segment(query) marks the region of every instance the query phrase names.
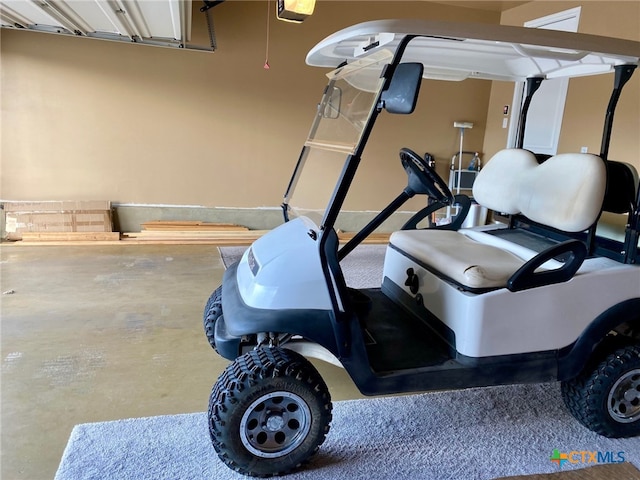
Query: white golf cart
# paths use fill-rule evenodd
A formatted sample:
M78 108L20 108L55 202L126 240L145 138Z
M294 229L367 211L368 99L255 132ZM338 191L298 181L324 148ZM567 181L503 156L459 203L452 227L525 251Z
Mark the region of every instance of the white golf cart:
M316 452L328 433L332 409L328 387L306 357L319 358L344 367L363 394L372 395L521 383L561 381L564 400L571 413L589 429L611 438L640 435L640 217L637 173L632 166L607 159L615 108L623 87L639 63L640 43L586 35L515 27L404 20L365 22L336 33L316 45L307 56L308 65L334 68L284 197L284 224L255 242L225 274L222 286L213 293L204 311L204 327L211 345L232 362L213 386L209 406L209 427L214 448L229 468L253 476L284 474L297 468ZM453 195L438 174L414 151L401 147L400 162L408 177L407 187L347 243L340 245L335 227L377 117L383 113L412 114L423 78L443 80L483 79L527 82L519 128L518 147L499 151L478 174L472 189L476 203L503 215L508 221L461 229L470 201L465 195ZM522 148L528 105L543 79L610 73L614 89L605 114L601 154L563 153L547 158ZM380 287L356 290L345 283L340 261L414 195L424 195L426 206L390 237ZM604 211L625 217L623 238L613 240L595 233ZM418 228L436 209L454 205L459 212L450 224L429 228ZM340 165L320 217L316 220L321 177L334 165Z

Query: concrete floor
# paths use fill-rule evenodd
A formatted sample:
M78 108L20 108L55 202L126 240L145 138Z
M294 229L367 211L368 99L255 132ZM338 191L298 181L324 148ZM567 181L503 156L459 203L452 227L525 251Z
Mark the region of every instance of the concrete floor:
M1 462L0 477L4 480L36 480L53 478L72 428L75 424L138 417L205 411L212 385L227 363L209 347L202 329L202 309L212 290L219 285L224 271L217 247L188 245L28 246L4 244L0 247L1 379ZM314 362L330 388L333 400L360 398L360 394L343 370L321 362Z

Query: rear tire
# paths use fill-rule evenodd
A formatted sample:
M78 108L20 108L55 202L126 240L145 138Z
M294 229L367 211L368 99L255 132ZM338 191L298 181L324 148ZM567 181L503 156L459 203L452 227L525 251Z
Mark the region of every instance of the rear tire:
M222 316L222 287L220 286L212 293L206 304L203 315L203 323L205 334L209 343L213 349L217 351L215 343L215 324L219 317Z
M332 406L327 386L311 363L299 354L281 348L261 348L244 354L227 367L214 386L210 398L208 415L210 436L214 447L220 458L229 468L246 475L265 477L288 473L297 469L313 455L324 441L329 429Z
M612 438L630 437L640 435L640 345L630 345L618 349L609 355L594 368L587 369L573 380L562 382L561 389L565 404L574 417L587 428L601 435Z

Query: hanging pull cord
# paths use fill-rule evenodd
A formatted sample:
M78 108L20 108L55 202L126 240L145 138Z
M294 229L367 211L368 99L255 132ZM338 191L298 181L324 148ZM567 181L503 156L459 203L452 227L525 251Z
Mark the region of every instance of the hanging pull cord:
M269 48L270 26L270 22L271 0L267 0L267 11L266 34L266 45L265 58L264 69L270 69L269 60L268 62L269 56Z

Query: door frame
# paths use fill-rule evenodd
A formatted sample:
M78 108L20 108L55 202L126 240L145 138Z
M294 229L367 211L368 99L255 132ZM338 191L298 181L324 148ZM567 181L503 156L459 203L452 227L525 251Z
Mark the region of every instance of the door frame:
M524 100L525 82L516 82L514 89L511 117L507 137L507 148L514 148L516 144L519 126L519 123L522 106ZM524 23L524 27L535 28L542 28L548 25L576 18L575 29L577 33L581 10L580 6L573 8L531 20ZM562 83L560 83L558 88L562 90L562 108L559 109L557 120L561 128L568 85L568 79L560 79ZM557 152L560 134L560 127L553 132L552 149Z

